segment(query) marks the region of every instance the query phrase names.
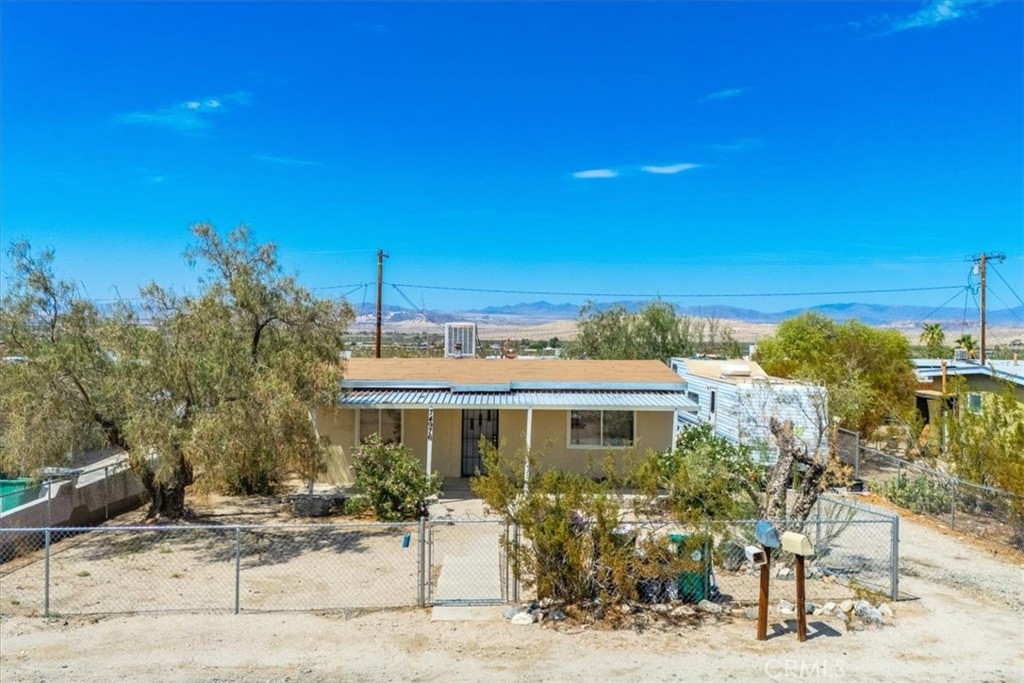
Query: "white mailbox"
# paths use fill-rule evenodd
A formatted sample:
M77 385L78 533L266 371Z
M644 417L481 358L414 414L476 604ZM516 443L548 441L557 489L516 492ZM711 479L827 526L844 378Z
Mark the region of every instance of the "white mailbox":
M806 535L788 531L783 533L781 540L782 550L801 556L809 556L814 554L814 549L810 541Z
M767 558L764 550L756 546L746 546L745 551L746 559L755 567L761 566L767 564Z

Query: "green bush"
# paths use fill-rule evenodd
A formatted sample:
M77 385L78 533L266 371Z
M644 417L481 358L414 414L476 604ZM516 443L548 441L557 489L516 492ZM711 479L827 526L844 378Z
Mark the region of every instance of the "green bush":
M405 444L384 444L378 435L373 434L356 450L353 463L358 488L368 497L376 517L382 521L394 521L416 519L426 514L426 499L440 491L440 476L433 472L428 476L417 458Z
M342 514L348 516L356 516L364 513L372 507L371 499L367 495L361 494L357 494L352 496L345 498L342 508Z
M936 481L924 474L920 474L914 477L901 476L870 487L889 500L916 513L946 514L950 512L953 501L952 494L948 487Z

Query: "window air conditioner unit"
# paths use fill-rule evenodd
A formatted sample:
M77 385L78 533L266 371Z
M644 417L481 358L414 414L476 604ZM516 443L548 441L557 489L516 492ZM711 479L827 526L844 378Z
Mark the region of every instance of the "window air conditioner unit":
M476 323L445 323L445 357L457 358L462 357L476 357L477 327Z

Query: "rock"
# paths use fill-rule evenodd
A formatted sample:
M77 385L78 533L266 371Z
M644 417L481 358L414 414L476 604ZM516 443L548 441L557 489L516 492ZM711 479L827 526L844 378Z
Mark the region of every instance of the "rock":
M727 540L721 544L719 549L723 560L724 569L728 571L738 571L742 566L745 559L745 551L744 546L733 540Z
M777 570L776 574L776 578L782 579L786 579L791 578L792 572L790 568L786 567L782 567Z
M836 608L836 604L833 602L826 602L821 608L821 612L833 612Z
M865 630L864 624L861 622L856 620L851 623L850 628L854 631L860 632Z
M883 603L878 606L878 610L884 618L890 618L894 616L894 613L891 607L887 603Z
M839 604L838 608L845 613L846 612L851 612L854 608L854 604L852 600L844 600Z
M624 614L629 614L633 611L631 606L628 604L624 604L620 605L619 610Z
M864 622L870 624L878 624L882 622L882 614L879 609L874 607L864 599L857 602L854 608L855 615Z
M525 611L524 608L517 606L510 606L503 609L502 614L507 619L512 619L515 615Z
M843 620L847 620L847 615L848 613L837 607L832 614L837 618Z
M710 614L719 614L724 610L721 606L706 599L699 602L697 606L697 611L698 611Z
M691 617L696 614L696 610L692 606L686 605L681 605L671 610L670 614L675 617Z
M561 621L566 620L567 616L563 610L559 609L555 609L548 613L548 618L554 621Z
M806 602L804 606L805 608L804 613L810 615L815 613L817 607L814 603L810 602Z
M778 610L780 614L795 614L796 610L796 606L793 603L786 600L780 600L778 606Z
M511 623L515 625L529 625L535 623L535 618L533 614L528 612L520 612L511 617Z
M749 620L758 620L758 607L748 607L744 612L745 618Z
M665 613L669 612L671 608L668 604L662 603L651 605L650 610L657 613Z
M300 494L291 497L292 512L295 516L306 517L321 517L326 516L330 513L333 503L332 497L323 495L313 494Z

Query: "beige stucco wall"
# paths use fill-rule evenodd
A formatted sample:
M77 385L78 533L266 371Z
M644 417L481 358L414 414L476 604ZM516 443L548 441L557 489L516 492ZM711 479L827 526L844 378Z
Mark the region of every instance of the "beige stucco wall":
M601 477L600 470L609 453L615 460L620 467L627 458L628 449L586 448L568 447L568 412L563 410L535 410L533 414L532 449L537 460L543 466L548 466L571 472L582 473L590 472ZM667 449L671 443L674 412L636 412L635 432L636 442L632 452L640 456L648 449ZM506 452L512 453L525 445L527 414L525 410L502 411L499 420L499 439L504 440Z
M533 410L532 448L541 465L579 473L593 472L596 477L609 452L620 466L626 457L627 449L573 448L568 447L568 416L565 410ZM356 411L352 409L325 409L318 413L318 429L332 441L325 480L337 484L352 483L351 455L355 444ZM461 477L461 409L436 409L432 455L432 468L444 477ZM666 449L671 442L674 413L665 411L655 412L637 412L635 425L636 445L634 451L641 455L648 449ZM512 453L525 445L527 410L501 410L499 417L499 440L504 442L505 452ZM425 465L426 459L427 410L403 410L403 440Z

